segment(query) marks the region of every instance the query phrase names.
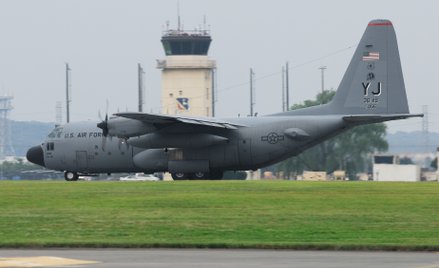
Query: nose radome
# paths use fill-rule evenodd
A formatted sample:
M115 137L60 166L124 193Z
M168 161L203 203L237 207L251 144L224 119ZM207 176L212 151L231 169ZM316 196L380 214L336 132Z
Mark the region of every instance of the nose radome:
M41 146L33 146L35 147L31 147L27 152L26 156L27 160L33 163L44 167L45 166L44 159L43 151Z

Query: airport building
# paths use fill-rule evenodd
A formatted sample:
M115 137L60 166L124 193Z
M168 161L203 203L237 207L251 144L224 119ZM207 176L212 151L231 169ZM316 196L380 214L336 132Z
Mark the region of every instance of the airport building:
M400 164L400 160L398 156L392 155L374 155L373 172L373 181L396 181L411 182L420 181L421 177L421 169L419 165L413 164Z
M161 41L166 55L165 59L157 60L157 68L162 70L162 92L161 105L163 114L193 116L214 116L214 71L216 67L216 62L207 56L210 44L212 40L208 30L182 31L179 26L177 30L166 30L163 35Z

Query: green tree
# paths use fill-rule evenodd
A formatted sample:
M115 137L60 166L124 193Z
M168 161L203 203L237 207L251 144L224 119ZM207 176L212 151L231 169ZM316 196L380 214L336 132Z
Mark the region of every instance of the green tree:
M414 164L413 160L411 158L407 157L402 157L401 159L400 157L399 163L402 165L410 165Z
M16 176L21 174L21 172L26 171L38 169L42 168L34 164L28 162L24 162L22 158L18 158L11 162L5 161L3 161L0 165L0 179L9 178Z
M430 167L437 170L438 167L437 162L437 157L433 159L430 164Z
M277 171L282 171L285 177L289 177L289 174L299 174L304 170L324 171L331 173L335 170L341 169L346 171L351 179L358 172L367 170L369 162L368 161L370 154L377 152L385 152L388 148L388 144L385 139L386 133L386 125L383 123L358 126L311 148L296 157L290 158L278 164L277 165ZM329 102L336 93L332 90L327 90L318 94L315 100L307 100L302 104L295 104L291 109L296 109L323 104Z

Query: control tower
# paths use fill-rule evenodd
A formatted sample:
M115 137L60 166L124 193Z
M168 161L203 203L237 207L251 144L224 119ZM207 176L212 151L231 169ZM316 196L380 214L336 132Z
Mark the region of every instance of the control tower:
M172 30L168 29L164 31L161 41L166 55L165 59L157 60L157 68L162 70L162 97L161 101L163 114L176 115L203 116L214 116L214 92L213 88L214 80L214 71L216 67L216 61L208 58L208 52L211 41L210 31L206 30L201 30L187 31L181 30L179 25L178 30Z

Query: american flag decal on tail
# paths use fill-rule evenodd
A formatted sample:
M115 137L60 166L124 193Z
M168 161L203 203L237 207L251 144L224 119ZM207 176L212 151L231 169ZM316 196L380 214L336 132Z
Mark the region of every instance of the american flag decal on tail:
M380 56L380 53L378 52L364 52L363 55L362 60L365 61L375 61L379 60Z

